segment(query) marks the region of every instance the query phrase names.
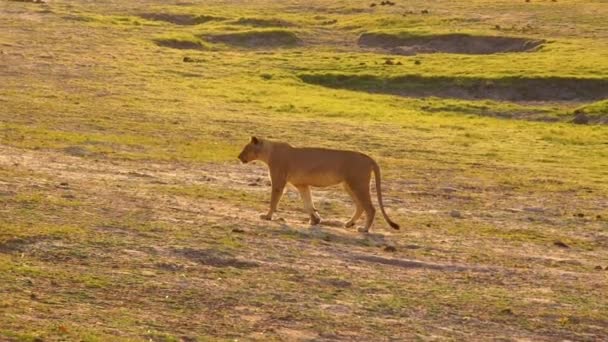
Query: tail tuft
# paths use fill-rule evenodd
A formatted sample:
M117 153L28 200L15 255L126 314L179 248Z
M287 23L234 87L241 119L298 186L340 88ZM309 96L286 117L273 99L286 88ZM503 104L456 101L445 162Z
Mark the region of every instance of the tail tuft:
M393 222L391 222L389 223L392 228L396 230L399 230L400 228L401 227L397 224Z

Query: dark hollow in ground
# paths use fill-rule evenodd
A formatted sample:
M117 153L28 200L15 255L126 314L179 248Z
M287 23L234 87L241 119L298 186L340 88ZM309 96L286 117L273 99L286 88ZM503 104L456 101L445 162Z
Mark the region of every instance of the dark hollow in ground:
M315 74L298 75L304 82L334 88L364 91L372 93L381 93L412 97L433 97L468 99L486 99L512 101L597 101L608 97L608 79L591 79L556 77L537 78L511 77L492 79L469 77L428 77L413 75L390 77L382 77L370 75Z
M285 20L279 19L272 19L250 18L239 18L234 24L261 27L290 27L295 26L294 24Z
M205 23L209 21L216 20L222 20L223 18L205 15L181 14L159 13L145 13L140 15L140 17L149 20L166 22L178 25L195 25Z
M186 41L171 39L157 39L153 41L158 45L163 47L167 47L177 49L193 49L198 50L202 49L202 45L199 43L190 41Z
M288 47L297 45L300 41L300 40L293 32L281 30L275 30L273 31L256 31L240 32L211 35L205 35L201 38L213 43L221 43L235 46L248 48L269 47Z
M396 54L411 55L418 53L437 53L476 54L487 54L517 52L530 52L538 50L545 41L518 37L488 36L476 36L464 34L424 35L395 35L383 33L363 33L358 40L359 46L366 47L373 47L387 49Z

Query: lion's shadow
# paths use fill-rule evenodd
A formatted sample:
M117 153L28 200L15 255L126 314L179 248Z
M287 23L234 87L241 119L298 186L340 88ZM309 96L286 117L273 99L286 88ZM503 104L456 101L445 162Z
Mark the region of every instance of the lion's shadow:
M276 234L293 236L304 239L317 240L321 240L326 242L337 243L346 245L374 247L395 246L394 242L384 234L372 232L368 233L357 232L355 228L344 228L342 222L329 220L323 220L320 224L314 225L303 225L300 227L282 222L280 225L281 229Z

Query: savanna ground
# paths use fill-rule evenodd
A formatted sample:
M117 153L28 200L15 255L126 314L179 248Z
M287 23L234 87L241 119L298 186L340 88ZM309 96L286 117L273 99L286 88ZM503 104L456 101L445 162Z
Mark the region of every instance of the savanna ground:
M608 339L608 127L608 31L608 5L603 1L395 1L396 5L370 7L371 1L243 1L185 1L49 0L45 3L1 0L0 5L0 341L85 340L213 341L218 340L571 340L596 341ZM383 169L384 198L389 214L403 229L393 232L379 216L369 235L340 227L353 209L340 187L313 192L324 223L310 228L295 190L285 193L277 220L268 223L257 218L266 209L270 188L264 165L239 165L236 156L251 134L307 145L361 150L375 157ZM486 37L521 37L500 54L487 52L503 43ZM587 126L570 123L579 115Z

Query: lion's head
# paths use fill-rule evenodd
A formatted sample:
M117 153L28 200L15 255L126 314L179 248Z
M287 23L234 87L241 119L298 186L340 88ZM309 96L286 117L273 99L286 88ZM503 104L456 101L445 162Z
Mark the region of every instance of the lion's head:
M238 159L243 163L247 163L255 160L259 160L262 153L264 149L264 141L254 136L252 136L249 143L245 146L240 154L239 153Z

